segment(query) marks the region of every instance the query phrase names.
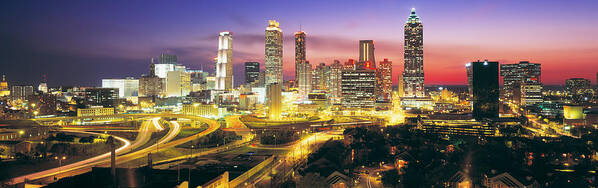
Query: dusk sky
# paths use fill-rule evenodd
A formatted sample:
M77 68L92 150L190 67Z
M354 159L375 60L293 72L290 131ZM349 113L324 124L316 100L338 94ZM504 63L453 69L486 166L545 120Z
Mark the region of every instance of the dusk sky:
M307 34L307 59L313 64L324 62L330 65L335 58L343 62L350 58L358 59L358 40L375 40L375 54L378 61L388 58L393 62L393 79L397 85L397 77L403 68L403 28L411 8L415 7L424 25L424 53L425 83L447 85L466 84L466 78L464 65L468 62L487 59L504 63L515 63L519 61L529 61L542 64L542 80L547 85L564 84L565 78L582 77L590 79L595 83L598 62L598 1L592 0L529 0L519 1L444 0L440 1L406 0L282 0L262 1L254 0L136 1L42 1L15 0L0 2L0 41L1 63L0 74L6 74L11 84L38 84L42 75L46 73L49 86L69 85L88 86L100 86L102 78L138 77L148 73L150 58L168 50L179 57L180 63L194 69L213 70L213 59L217 52L217 38L219 31L233 31L233 56L236 84L244 80L242 63L248 61L264 62L264 31L270 18L279 21L284 34L284 80L294 79L294 48L293 33L299 30L299 24Z

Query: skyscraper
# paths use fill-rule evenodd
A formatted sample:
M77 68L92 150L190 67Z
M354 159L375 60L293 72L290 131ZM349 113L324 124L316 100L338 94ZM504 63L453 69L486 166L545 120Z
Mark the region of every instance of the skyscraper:
M341 64L339 60L334 60L334 63L330 66L330 70L327 87L328 87L329 93L333 102L340 102L340 100L342 96L342 70L344 69L343 64Z
M119 97L119 89L117 88L86 88L85 91L85 103L88 108L93 106L114 107L117 103L117 101Z
M10 90L8 86L8 81L7 83L6 78L4 74L2 77L2 81L0 83L0 97L5 96L9 96L10 94Z
M375 70L369 69L346 69L342 71L342 105L345 109L352 110L370 110L374 109L375 101L376 97L375 93L376 83L376 74Z
M523 61L517 64L500 64L500 74L503 78L503 93L502 97L507 100L513 100L513 94L515 89L522 89L521 86L528 88L532 87L534 84L533 88L541 87L541 83L540 79L541 73L541 64L534 63L530 63L526 61ZM523 99L527 98L524 96L515 96L518 98ZM521 90L521 95L527 92L522 90ZM521 101L515 101L518 103Z
M162 96L165 88L165 78L161 78L156 75L155 72L155 67L154 58L151 59L150 70L150 74L148 75L143 75L139 78L138 95L142 97L147 96Z
M373 40L360 40L359 43L359 64L363 63L364 66L368 68L376 68L375 62L376 64L374 52L375 49Z
M118 88L119 94L118 96L121 98L131 97L134 96L138 96L139 88L139 80L131 77L128 77L124 79L102 79L102 88Z
M330 67L325 65L323 62L321 63L315 67L312 73L312 90L327 90L327 84L328 78L330 71Z
M295 80L298 81L302 78L300 76L301 74L301 66L300 64L305 62L306 60L306 36L305 32L301 31L299 31L295 33Z
M232 33L227 31L223 32L220 32L219 37L218 53L218 57L216 65L216 90L229 90L233 88L233 81L232 58L232 50L233 46L232 39Z
M267 101L266 101L268 109L267 114L268 114L268 118L273 119L279 119L281 118L282 98L281 91L282 93L282 83L271 83L273 84L268 84L266 87L266 95Z
M304 31L299 31L295 33L295 80L298 86L299 93L300 99L307 99L308 95L311 91L312 87L312 69L311 65L306 60L306 35Z
M392 79L392 62L385 58L383 62L382 60L378 69L377 68L378 74L378 78L379 82L378 87L380 90L380 99L386 100L389 101L391 100L392 90L392 84L393 86Z
M169 97L176 97L187 96L191 90L191 78L189 73L182 71L170 71L169 73L168 71L166 82L167 82L166 87L166 95Z
M423 26L419 18L416 13L414 8L413 8L409 17L404 27L404 38L405 36L404 43L404 69L403 73L404 85L404 97L418 98L425 97L424 88L424 79L423 56Z
M589 79L581 78L570 78L572 79L567 79L565 82L566 90L575 103L580 103L589 101L593 95L593 91L594 92L591 88L591 82Z
M162 64L177 64L178 60L177 56L175 55L162 53L159 57L159 63Z
M282 83L283 77L282 73L283 53L283 40L282 31L279 27L279 23L274 20L269 20L269 24L265 31L265 84L268 85L274 83Z
M246 84L250 84L258 80L259 75L260 71L260 66L259 62L245 62L245 80Z
M473 116L476 120L480 120L486 118L494 118L498 117L499 109L499 79L498 62L489 62L488 60L482 61L471 62L471 71L473 99Z
M10 95L13 100L19 99L24 100L25 100L30 96L34 94L34 91L33 86L27 86L25 85L21 86L17 85L13 85L11 88Z

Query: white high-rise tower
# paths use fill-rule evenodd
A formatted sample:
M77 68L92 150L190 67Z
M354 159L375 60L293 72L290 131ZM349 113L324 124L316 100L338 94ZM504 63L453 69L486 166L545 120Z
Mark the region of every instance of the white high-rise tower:
M219 38L218 52L218 56L216 64L216 81L215 90L229 90L233 88L233 81L232 58L232 33L227 31L220 33Z

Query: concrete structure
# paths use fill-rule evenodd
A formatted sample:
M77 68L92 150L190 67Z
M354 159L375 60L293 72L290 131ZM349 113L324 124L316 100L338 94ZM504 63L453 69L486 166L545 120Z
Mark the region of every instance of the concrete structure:
M295 81L296 81L300 99L306 99L308 94L312 91L312 67L306 59L306 33L302 31L295 32Z
M328 78L328 92L330 96L331 101L334 103L340 103L342 96L342 72L344 68L342 64L338 60L334 60L334 62L330 67L330 72Z
M359 43L359 58L358 62L363 63L369 68L376 68L375 62L375 56L374 51L375 49L373 40L360 40Z
M119 89L117 88L86 88L85 91L85 104L89 107L93 106L114 107L116 104L117 100L119 97Z
M15 85L11 87L10 94L11 98L14 100L18 99L25 100L30 96L34 94L34 91L33 86L28 86L24 85L24 86Z
M260 70L260 66L259 62L245 62L245 83L247 84L251 84L257 81L258 81L259 77Z
M328 90L327 85L327 83L330 71L330 67L325 65L325 63L321 63L315 67L312 72L312 90L320 90L324 91Z
M478 120L486 118L497 118L499 111L499 87L498 62L490 62L486 60L482 62L480 61L472 62L471 65L472 79L473 105L473 117Z
M283 59L283 38L282 31L279 27L279 23L274 20L269 20L269 24L265 31L265 86L274 83L278 83L282 84L283 77L282 73Z
M118 88L120 98L125 98L134 96L138 96L139 90L139 80L131 77L128 77L124 79L102 79L102 88Z
M389 101L391 100L392 84L393 86L392 79L392 62L385 58L384 61L381 61L378 69L377 70L378 76L377 74L378 80L378 88L380 92L379 99L386 100L384 101Z
M91 107L93 108L77 109L77 117L82 117L97 116L114 115L114 108L110 107L111 108L97 107Z
M182 109L182 113L186 115L190 115L199 116L210 118L216 118L221 117L227 113L227 112L226 108L221 108L217 106L219 105L213 104L193 103L191 104L183 104Z
M502 98L506 100L511 100L518 104L522 104L531 105L540 102L542 98L541 94L542 86L540 77L541 75L541 64L534 63L530 63L526 61L523 61L517 64L500 64L500 74L503 78ZM520 89L519 96L514 96L515 90ZM515 98L520 100L514 100Z
M218 56L216 66L216 85L215 89L220 90L229 90L233 89L233 81L232 58L233 47L232 38L232 33L227 31L219 33Z
M187 73L182 71L169 71L168 74L166 81L167 81L166 88L166 96L171 97L176 97L185 96L189 94L191 90L191 81L190 74Z
M162 64L176 64L178 63L178 59L176 55L162 53L159 57L159 63Z
M425 97L424 84L423 50L423 26L419 18L415 12L415 9L412 9L409 17L404 27L405 28L404 33L405 40L404 53L404 69L403 73L404 85L404 93L403 97L414 98L420 98Z
M267 110L267 117L271 119L277 120L281 118L282 102L282 83L274 83L267 85L266 92L266 105L268 109Z
M374 110L376 95L375 97L376 78L376 74L375 70L369 69L362 69L358 70L342 70L342 106L347 110Z
M0 97L5 96L9 96L10 94L10 90L8 86L8 83L7 83L5 75L2 76L2 81L0 83Z

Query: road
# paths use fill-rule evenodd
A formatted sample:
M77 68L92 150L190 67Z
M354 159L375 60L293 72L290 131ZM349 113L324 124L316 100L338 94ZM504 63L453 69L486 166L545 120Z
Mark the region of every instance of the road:
M151 120L151 124L147 121L140 126L140 134L136 139L135 143L132 145L131 142L123 138L114 136L118 140L126 144L116 150L117 156L117 164L121 164L138 158L147 156L148 153L161 151L190 141L214 132L219 128L219 124L214 120L193 116L189 116L177 114L152 114L147 116L155 117ZM36 180L53 176L59 178L77 175L87 172L94 166L105 166L110 164L110 152L101 155L57 168L47 170L15 178L11 180L11 184L17 184L22 183L26 180ZM177 136L181 129L181 126L175 121L171 121L169 132L156 143L146 148L132 152L133 148L142 146L151 138L151 132L156 131L165 130L158 122L160 117L170 117L192 119L199 121L202 121L208 124L209 128L201 132L191 136L172 141ZM102 135L99 133L88 132L72 130L67 131L72 132L95 134ZM141 115L137 115L137 117L144 117Z
M42 178L52 176L68 171L75 169L83 168L89 166L91 164L95 164L103 159L110 157L110 152L104 154L94 157L80 161L60 167L46 170L14 178L10 181L12 185L13 184L17 184L22 183L26 180L33 180ZM131 145L130 141L124 138L116 136L112 136L116 139L125 144L119 148L115 150L117 154L127 151ZM81 133L98 135L102 135L104 134L97 133L80 131L72 130L63 130L64 132Z
M337 137L340 134L342 134L342 130L330 130L332 131L319 132L304 138L298 142L289 146L287 145L280 146L280 149L290 148L291 150L285 154L275 163L273 167L273 171L282 172L286 172L284 176L288 176L293 172L292 167L306 160L310 153L317 149L317 145L325 142L330 139ZM266 186L270 185L271 178L269 173L263 173L258 178L250 179L248 183L255 187L257 185L261 185Z

